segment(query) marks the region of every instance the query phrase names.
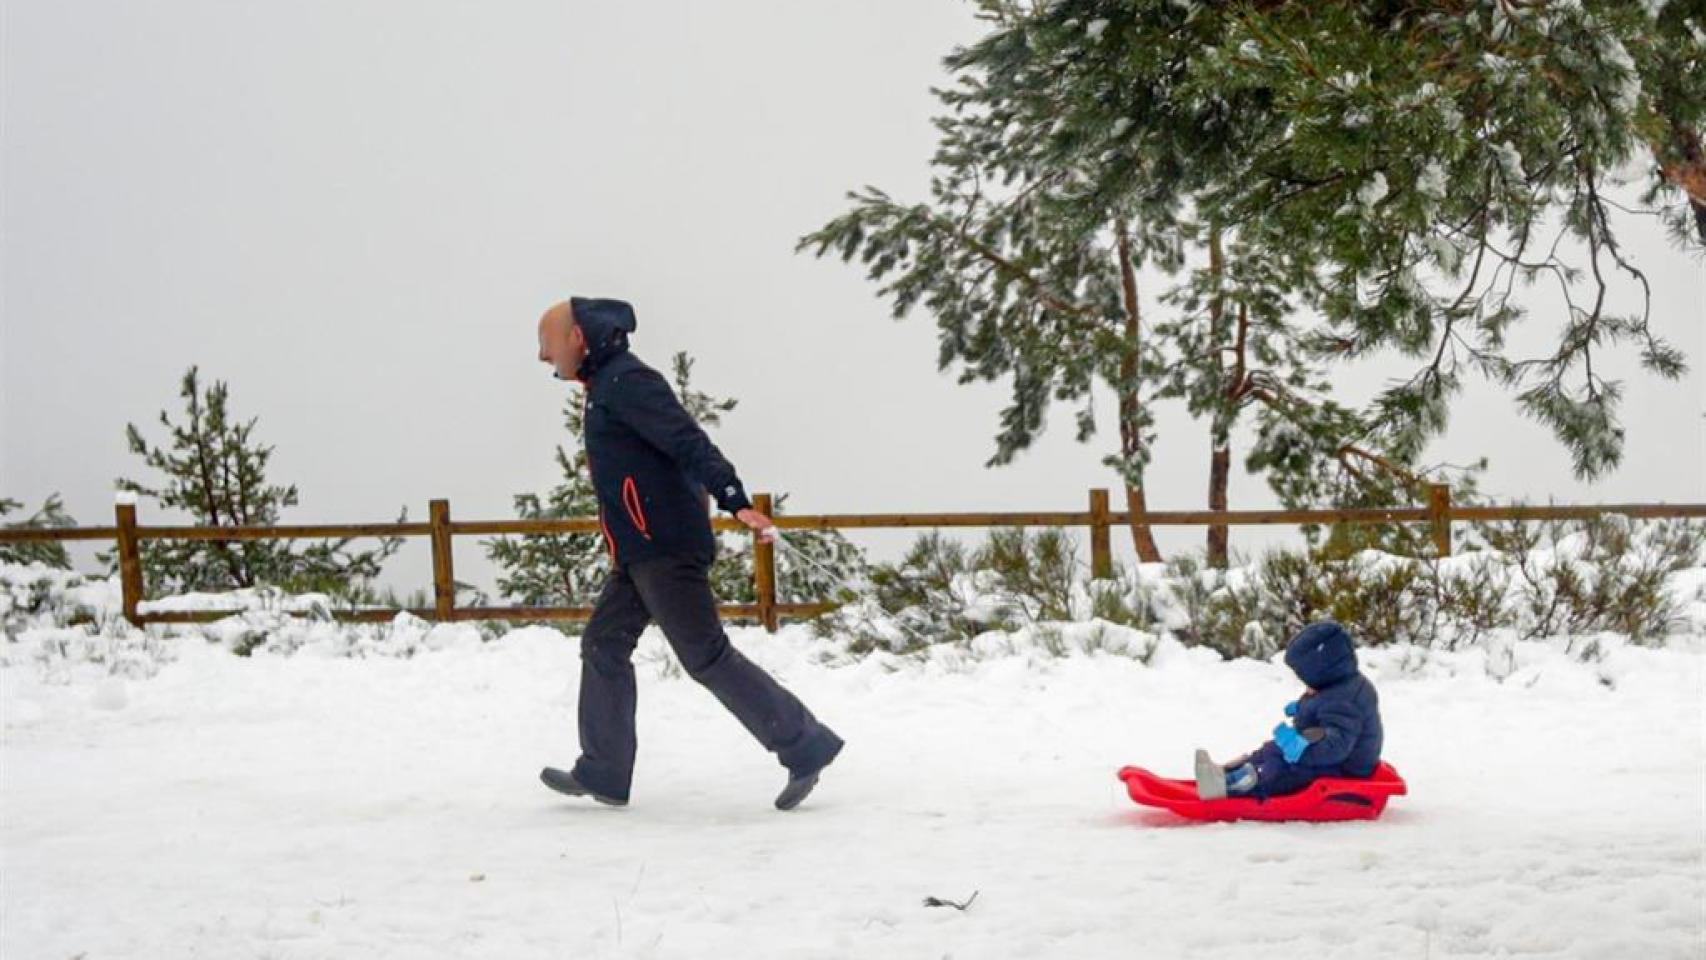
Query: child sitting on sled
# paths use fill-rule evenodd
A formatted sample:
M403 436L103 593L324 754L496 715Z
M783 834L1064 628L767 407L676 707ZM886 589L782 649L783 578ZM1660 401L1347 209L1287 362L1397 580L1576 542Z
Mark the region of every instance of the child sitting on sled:
M1196 752L1197 793L1204 801L1233 796L1270 797L1296 793L1321 777L1371 777L1378 766L1384 739L1375 686L1359 672L1353 639L1339 624L1326 620L1303 629L1288 644L1284 661L1308 688L1300 698L1284 707L1289 720L1276 726L1273 739L1254 752L1224 765L1214 763L1203 749Z

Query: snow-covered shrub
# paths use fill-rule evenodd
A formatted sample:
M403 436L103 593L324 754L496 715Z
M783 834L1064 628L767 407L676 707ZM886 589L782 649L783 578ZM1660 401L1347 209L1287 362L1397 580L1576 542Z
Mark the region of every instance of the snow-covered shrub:
M1584 521L1479 525L1460 554L1446 559L1401 557L1369 550L1342 557L1329 548L1272 551L1253 565L1224 571L1203 568L1194 556L1176 559L1167 570L1174 601L1186 617L1173 631L1185 645L1209 647L1226 656L1262 656L1269 646L1316 620L1330 618L1343 623L1366 647L1399 644L1447 650L1484 644L1493 634L1508 630L1521 640L1619 634L1638 644L1659 642L1678 625L1683 600L1669 585L1677 573L1699 567L1706 555L1706 525L1677 521L1646 523L1613 516ZM1589 642L1569 648L1585 657L1594 647Z
M1150 605L1154 592L1119 570L1112 578L1090 579L1073 538L1060 530L1030 531L1016 529L993 532L982 545L973 548L935 532L921 535L898 564L880 564L870 568L865 595L818 621L818 634L849 638L854 654L874 651L913 652L940 644L965 644L986 632L1030 629L1045 648L1049 645L1047 625L1096 620L1124 627L1145 627L1157 618Z
M1546 640L1568 655L1591 659L1608 643L1658 644L1675 635L1706 637L1706 523L1611 521L1487 526L1464 536L1459 554L1444 559L1405 557L1369 550L1343 556L1329 548L1281 550L1227 569L1210 568L1198 554L1119 571L1111 578L1091 579L1070 538L1060 534L1001 534L976 547L932 533L920 537L900 562L874 567L862 596L814 625L837 659L879 653L948 658L1005 651L1043 657L1098 653L1146 658L1163 639L1230 657L1271 658L1297 630L1318 619L1337 618L1367 647L1402 646L1420 651L1482 648L1493 676L1515 672L1514 643ZM411 656L423 650L496 638L515 625L496 622L437 625L403 614L384 624L350 625L333 619L333 598L263 589L181 596L148 602L143 610L223 610L225 619L195 627L132 628L121 618L117 578L99 580L38 565L0 567L0 660L98 666L112 671L151 671L184 642L213 642L238 655L291 655L307 649L332 657Z
M1310 552L1277 552L1264 559L1261 569L1261 584L1278 616L1272 624L1280 635L1290 637L1309 623L1324 619L1336 620L1352 631L1365 647L1397 643L1426 645L1428 592L1420 562L1366 550L1346 557Z
M1227 657L1260 655L1251 646L1252 641L1266 646L1266 633L1259 627L1251 633L1249 625L1272 621L1282 614L1266 606L1266 597L1250 580L1248 567L1237 567L1225 570L1206 565L1197 554L1183 554L1168 561L1165 573L1165 588L1182 618L1172 625L1175 636L1184 645L1208 647Z
M1610 516L1569 522L1483 524L1475 526L1475 536L1490 549L1501 552L1511 569L1517 626L1524 639L1603 632L1621 633L1637 644L1653 643L1668 634L1679 616L1678 601L1666 588L1672 575L1706 562L1706 524L1681 520L1648 522Z
M121 616L120 589L116 579L96 578L35 563L22 565L0 563L0 665L30 664L40 669L51 681L63 681L75 673L90 672L135 677L150 676L174 656L171 642L133 627Z
M1040 653L1049 658L1062 658L1077 654L1114 656L1149 663L1159 647L1159 635L1098 620L1087 622L1053 622L1002 634L986 634L979 638L980 645L997 636L1004 638L1004 645L986 644L985 650L998 651L1004 648L1007 653L1016 654L1021 652Z
M1091 578L1072 537L1057 529L1032 533L1019 529L997 531L976 548L933 532L919 536L900 563L872 566L864 595L817 622L815 629L820 636L842 638L854 655L878 651L913 653L944 644L961 646L990 633L1027 631L1027 646L1046 651L1061 646L1051 639L1055 624L1097 622L1111 627L1147 629L1159 619L1160 590L1154 582L1117 568L1109 578ZM1089 652L1096 644L1072 646Z
M8 640L17 638L25 629L92 625L98 631L103 630L111 620L119 620L119 589L116 579L98 579L37 563L17 565L0 563L0 631Z
M1174 600L1186 616L1173 632L1184 645L1208 647L1226 657L1266 657L1282 646L1285 640L1310 623L1324 619L1339 620L1367 646L1424 642L1426 597L1424 574L1414 562L1369 550L1344 557L1324 549L1272 551L1254 563L1225 570L1204 566L1196 556L1178 557L1167 567Z
M1090 604L1090 615L1093 619L1124 626L1146 629L1156 622L1158 618L1155 608L1155 595L1142 578L1132 576L1116 564L1112 577L1091 579L1085 585Z
M866 596L817 621L817 632L848 637L850 653L865 653L877 650L908 653L938 643L964 643L985 630L993 611L978 603L971 552L961 543L932 532L920 536L898 564L878 564L870 570Z
M1059 529L1046 529L1034 534L1022 528L994 530L973 558L973 567L991 574L1011 616L1020 616L1031 622L1068 620L1074 617L1075 588L1080 584L1081 571L1074 539Z
M1424 599L1430 605L1434 618L1431 646L1448 649L1481 645L1493 632L1510 629L1512 622L1509 600L1509 577L1504 558L1496 553L1473 553L1447 562L1424 562L1421 566L1423 588L1428 592Z
M452 647L475 646L483 642L482 631L472 623L431 623L404 611L391 620L380 624L341 624L323 613L304 617L277 608L249 610L199 628L200 634L240 656L288 656L310 649L319 655L360 659L381 657L409 658L426 651Z
M154 675L164 665L176 659L179 641L133 628L122 619L99 626L87 623L78 626L35 628L22 631L0 656L0 662L9 664L28 663L35 665L50 682L66 682L79 673L103 674L138 679Z
M89 671L133 677L147 677L175 659L184 644L216 644L239 656L294 654L312 646L320 655L346 657L410 657L421 651L480 643L497 624L432 624L406 613L382 624L348 624L333 619L333 599L323 594L292 595L270 587L211 594L189 594L146 602L143 611L223 611L230 615L208 623L133 627L122 615L122 594L117 578L95 578L39 565L0 565L0 665L33 665L54 681Z

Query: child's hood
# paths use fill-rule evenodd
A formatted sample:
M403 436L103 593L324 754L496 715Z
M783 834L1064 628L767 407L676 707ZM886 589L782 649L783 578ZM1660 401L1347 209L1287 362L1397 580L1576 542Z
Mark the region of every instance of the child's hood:
M1284 661L1304 683L1315 690L1321 690L1354 676L1358 669L1354 641L1345 629L1334 621L1325 621L1307 626L1289 642Z

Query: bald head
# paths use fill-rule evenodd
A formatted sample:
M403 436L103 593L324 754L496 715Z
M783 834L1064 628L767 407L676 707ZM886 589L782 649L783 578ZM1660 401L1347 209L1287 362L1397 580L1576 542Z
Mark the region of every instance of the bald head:
M539 360L553 367L555 375L561 379L574 379L586 355L585 339L575 321L571 303L565 301L549 308L540 318L538 328Z

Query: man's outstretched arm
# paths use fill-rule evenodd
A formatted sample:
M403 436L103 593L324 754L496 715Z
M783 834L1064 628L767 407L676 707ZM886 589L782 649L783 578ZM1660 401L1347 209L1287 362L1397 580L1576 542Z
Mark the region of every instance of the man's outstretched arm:
M662 376L653 370L639 370L622 374L609 404L614 412L643 438L668 456L691 478L705 488L723 511L737 515L753 507L734 468L681 404Z

